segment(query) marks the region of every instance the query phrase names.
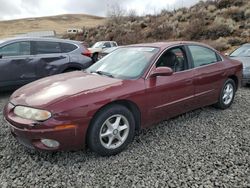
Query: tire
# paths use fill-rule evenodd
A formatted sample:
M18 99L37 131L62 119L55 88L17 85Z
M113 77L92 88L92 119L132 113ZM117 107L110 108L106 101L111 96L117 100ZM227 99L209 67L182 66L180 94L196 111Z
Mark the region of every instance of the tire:
M99 112L95 117L91 124L87 134L87 144L90 150L102 156L108 156L115 155L119 153L127 147L129 143L133 140L135 133L135 122L134 118L132 114L126 107L119 105L111 105L106 107Z
M92 61L93 59L93 63L94 63L98 61L98 53L94 53L96 54L93 54Z
M216 107L222 109L226 109L230 107L234 100L235 95L236 91L236 86L235 82L231 79L227 79L222 88L220 94L218 102L215 105Z

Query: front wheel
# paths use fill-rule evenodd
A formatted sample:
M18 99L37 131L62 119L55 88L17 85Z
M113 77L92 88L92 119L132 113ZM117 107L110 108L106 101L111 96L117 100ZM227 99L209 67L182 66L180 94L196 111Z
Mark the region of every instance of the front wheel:
M133 140L135 132L135 122L134 118L132 114L126 107L119 105L112 105L103 109L98 113L93 121L90 126L87 137L87 143L89 148L96 153L102 156L107 156L114 155L120 152Z
M229 108L233 102L235 95L236 91L236 87L235 83L232 79L228 79L224 84L221 90L220 96L218 102L216 103L216 107L223 109Z

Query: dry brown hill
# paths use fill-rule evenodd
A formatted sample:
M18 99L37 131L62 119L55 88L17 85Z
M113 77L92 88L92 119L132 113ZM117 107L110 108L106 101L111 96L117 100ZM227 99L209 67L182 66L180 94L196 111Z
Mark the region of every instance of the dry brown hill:
M134 14L129 14L131 15L121 17L121 15L117 13L110 17L106 25L93 28L87 31L88 35L81 36L77 36L76 39L84 40L91 44L99 40L116 40L120 45L124 45L134 43L148 42L172 40L191 40L204 42L211 45L219 50L224 51L229 50L246 42L250 42L250 0L209 0L205 1L201 1L195 5L189 8L183 8L172 11L163 10L159 15L150 15L139 17Z
M22 19L6 21L0 21L0 27L1 29L0 34L0 38L4 38L14 36L17 34L20 34L28 32L38 31L42 31L55 30L57 34L62 35L65 33L68 28L96 27L96 26L104 24L106 19L101 17L94 16L82 14L69 14L65 15L62 15L45 17L33 18Z

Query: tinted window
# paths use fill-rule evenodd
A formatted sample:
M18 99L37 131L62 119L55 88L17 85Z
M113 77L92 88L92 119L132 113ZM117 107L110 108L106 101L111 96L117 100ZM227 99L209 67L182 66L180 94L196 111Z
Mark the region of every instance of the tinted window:
M118 45L114 42L112 42L112 46L115 47Z
M193 59L194 65L194 67L197 67L214 63L218 61L217 54L215 52L208 48L200 46L189 46L189 49L191 53Z
M105 42L104 45L104 47L110 48L111 46L112 45L108 42Z
M40 42L36 42L36 53L39 54L46 54L57 53L61 53L60 44L61 43L55 42L39 41Z
M17 43L13 43L5 46L0 49L0 53L3 57L10 56L17 56L26 55L30 55L30 42L15 42Z
M73 44L65 43L61 43L61 49L62 53L67 53L75 50L76 48L77 50L77 46Z
M168 50L161 56L156 65L156 67L168 67L172 69L173 69L174 72L178 72L182 71L186 69L188 65L186 56L184 51L181 47L178 47Z

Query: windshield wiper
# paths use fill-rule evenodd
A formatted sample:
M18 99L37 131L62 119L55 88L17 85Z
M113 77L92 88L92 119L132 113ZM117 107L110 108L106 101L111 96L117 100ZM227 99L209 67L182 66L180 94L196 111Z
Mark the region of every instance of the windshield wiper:
M95 73L101 75L103 75L113 78L115 77L111 74L107 72L101 71L91 71L91 73Z

